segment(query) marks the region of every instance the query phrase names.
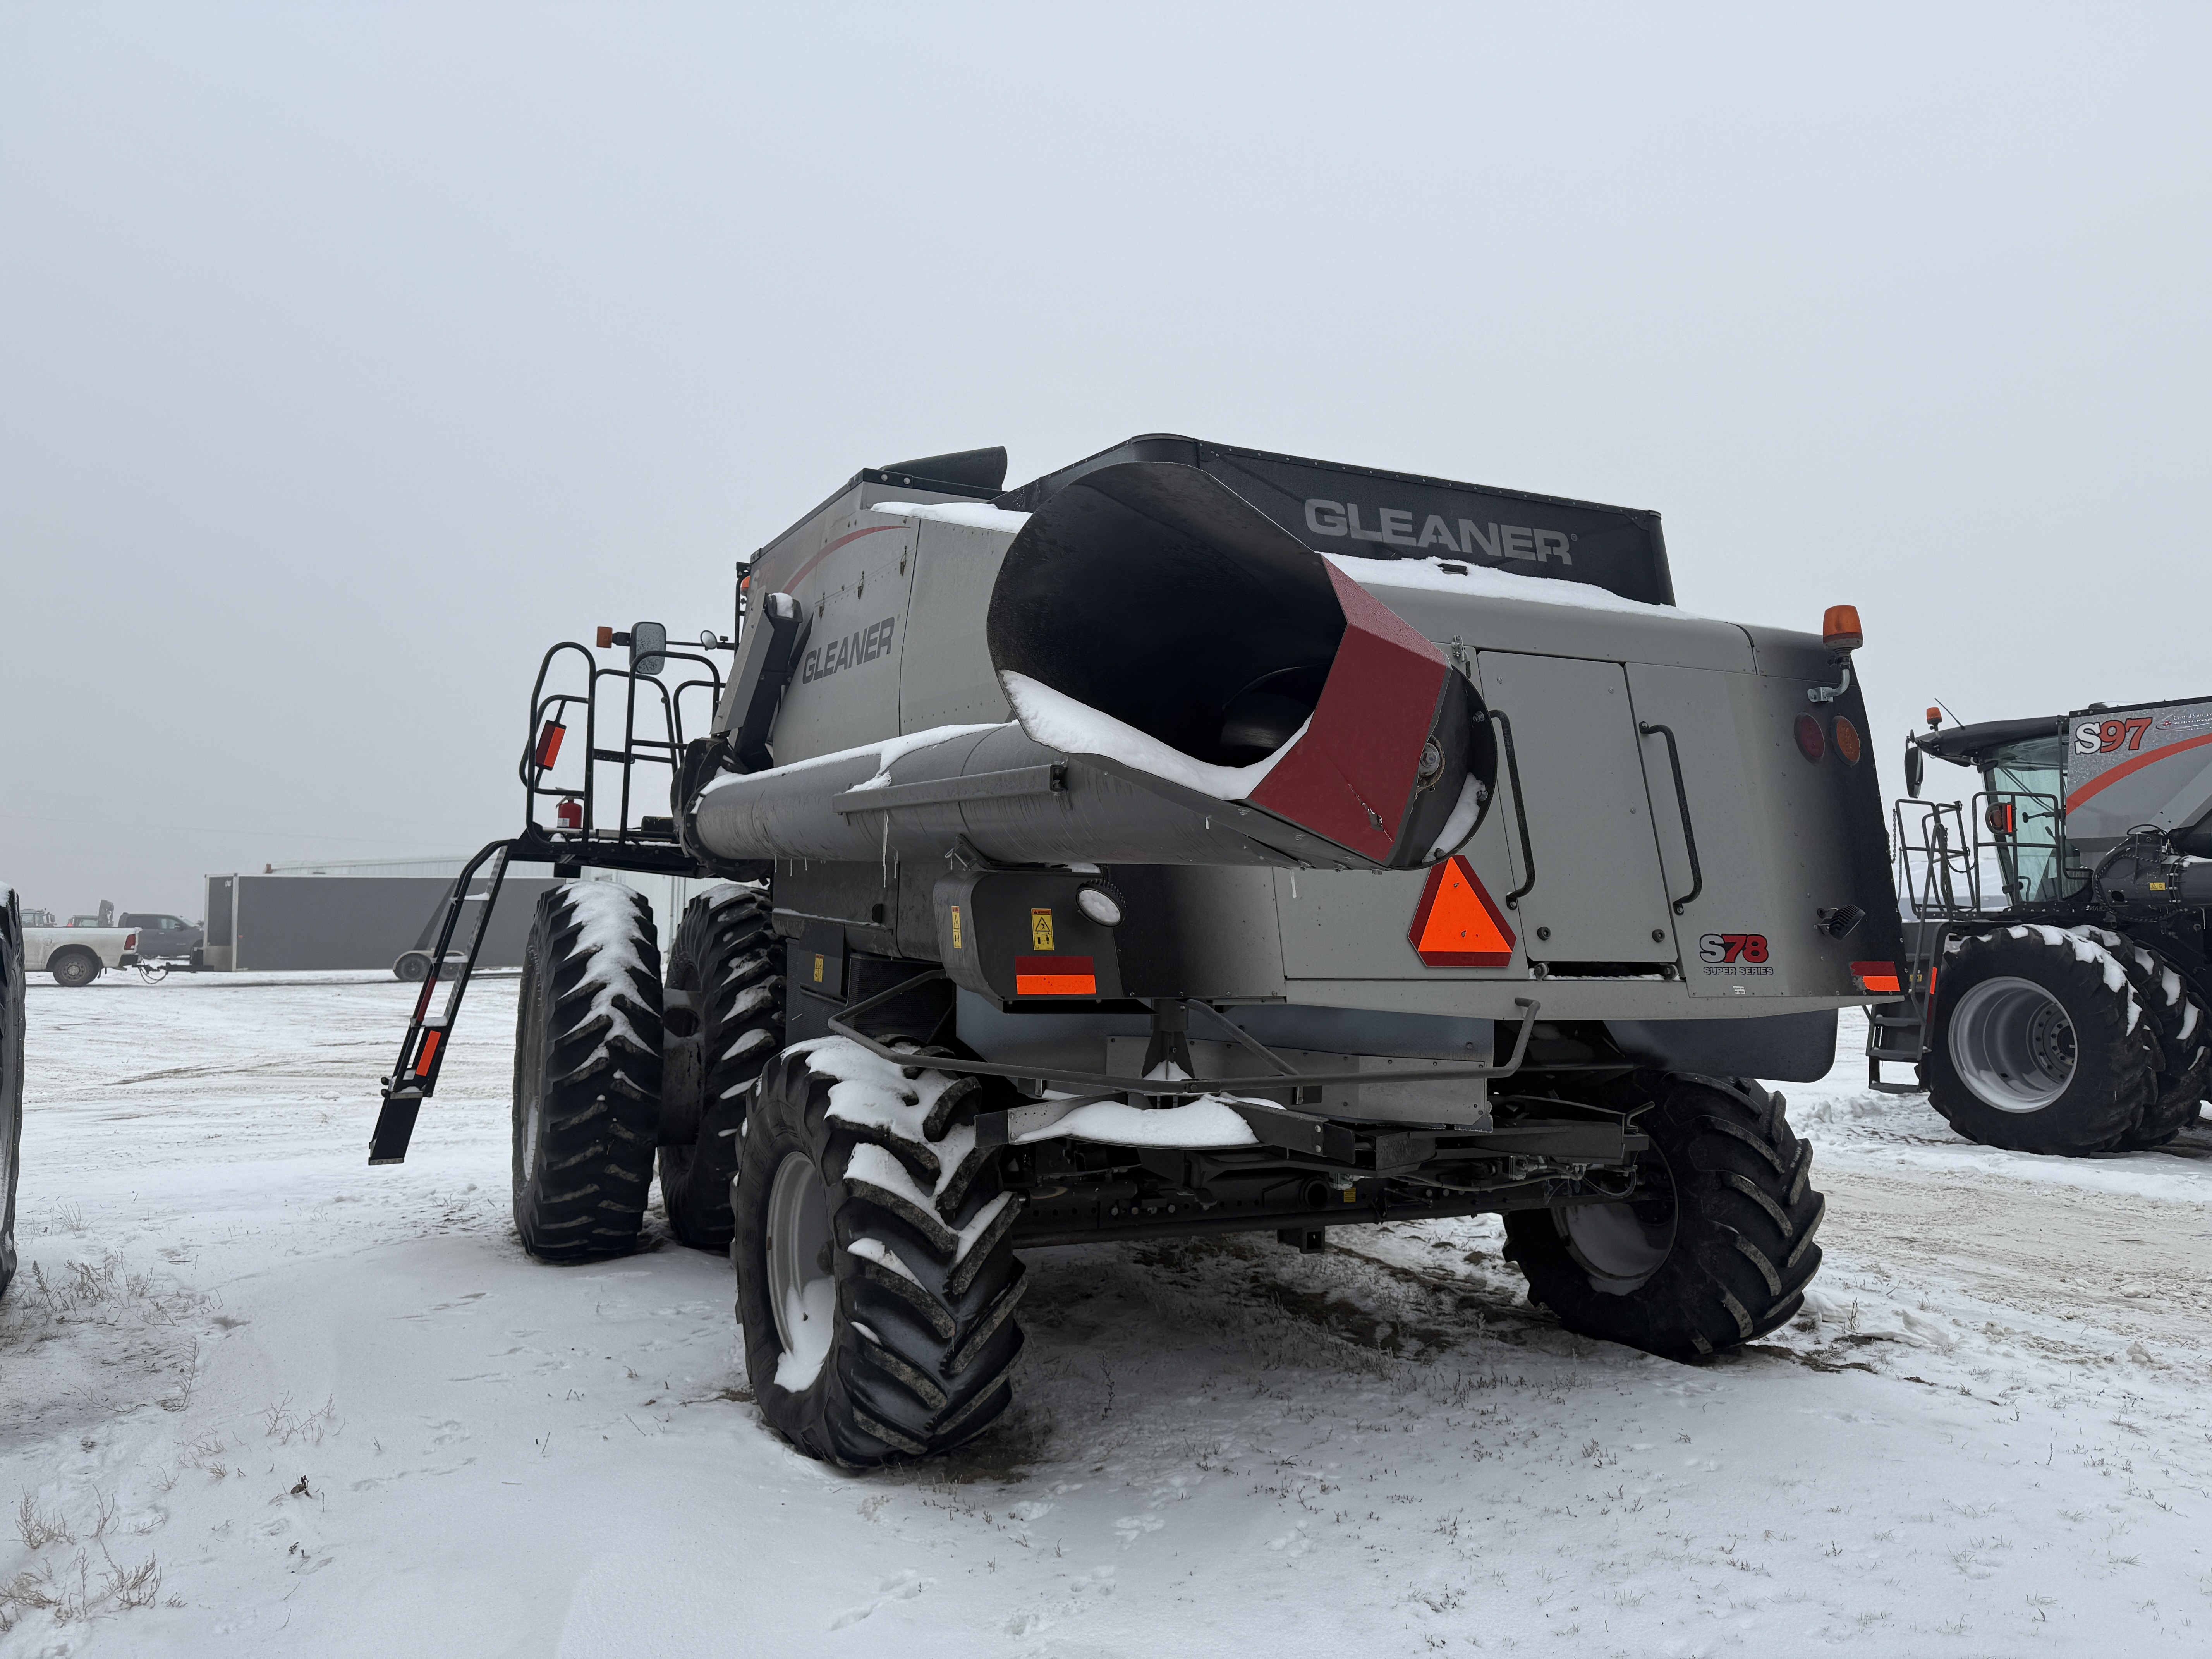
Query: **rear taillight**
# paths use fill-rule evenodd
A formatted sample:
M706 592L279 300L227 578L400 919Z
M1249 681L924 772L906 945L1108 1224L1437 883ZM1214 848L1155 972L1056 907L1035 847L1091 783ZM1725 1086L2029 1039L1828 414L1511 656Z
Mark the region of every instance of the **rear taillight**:
M1808 762L1818 763L1824 757L1826 742L1820 720L1809 714L1801 714L1796 719L1793 728L1796 743L1801 752Z
M126 951L134 951L137 948L138 941L138 935L135 931L127 935L124 946Z

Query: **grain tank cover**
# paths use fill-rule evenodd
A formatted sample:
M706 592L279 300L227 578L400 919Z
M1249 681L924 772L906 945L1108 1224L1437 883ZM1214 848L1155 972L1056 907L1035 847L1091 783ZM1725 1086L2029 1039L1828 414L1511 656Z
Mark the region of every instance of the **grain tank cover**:
M1658 514L1219 445L1174 434L1142 434L998 496L998 507L1030 513L1090 474L1132 462L1166 462L1197 468L1215 478L1306 546L1319 551L1369 558L1440 558L1553 580L1593 585L1632 600L1672 605L1674 599Z

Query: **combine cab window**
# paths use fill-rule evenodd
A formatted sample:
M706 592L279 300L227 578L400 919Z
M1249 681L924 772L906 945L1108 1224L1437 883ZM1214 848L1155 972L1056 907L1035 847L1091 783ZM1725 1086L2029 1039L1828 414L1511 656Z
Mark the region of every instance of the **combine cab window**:
M2008 898L2014 903L2051 902L2062 897L2067 889L2059 813L2064 741L2053 735L2008 744L1993 752L1984 769L1988 803L1986 828L1996 850L2001 878Z

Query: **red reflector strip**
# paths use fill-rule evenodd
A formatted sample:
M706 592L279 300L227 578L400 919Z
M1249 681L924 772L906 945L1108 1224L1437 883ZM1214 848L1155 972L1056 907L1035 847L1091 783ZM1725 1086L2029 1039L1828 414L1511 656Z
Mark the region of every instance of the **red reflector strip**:
M1865 990L1875 992L1901 993L1903 988L1895 963L1887 962L1852 962L1850 970L1862 983Z
M1097 996L1094 957L1086 956L1018 956L1016 962L1016 994L1020 996Z
M542 769L549 769L556 763L565 733L565 726L548 719L538 740L535 759L537 766Z
M428 1030L424 1032L414 1074L419 1078L427 1078L429 1073L443 1034L436 1030Z

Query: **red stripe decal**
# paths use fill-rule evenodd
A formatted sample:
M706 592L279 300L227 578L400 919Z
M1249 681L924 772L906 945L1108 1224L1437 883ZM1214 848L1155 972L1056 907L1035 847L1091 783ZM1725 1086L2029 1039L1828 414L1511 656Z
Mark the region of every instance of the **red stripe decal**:
M2069 811L2091 798L2112 784L2158 761L2212 742L2212 734L2172 743L2131 759L2105 772L2068 797L2065 805Z
M793 592L802 580L830 554L854 541L867 536L903 527L897 525L884 525L860 530L830 542L801 565L787 580L778 583L773 591Z

